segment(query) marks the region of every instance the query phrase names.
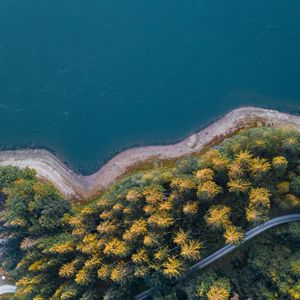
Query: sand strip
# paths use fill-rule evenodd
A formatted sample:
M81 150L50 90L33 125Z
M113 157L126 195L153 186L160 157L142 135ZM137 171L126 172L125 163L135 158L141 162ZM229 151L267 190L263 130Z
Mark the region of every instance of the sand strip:
M23 168L27 166L36 170L39 177L51 181L65 196L78 198L76 197L88 198L95 195L107 188L134 166L152 159L156 159L160 160L177 158L199 152L206 146L217 140L224 138L240 129L252 126L258 126L262 124L275 127L290 126L300 131L300 117L276 111L252 107L244 107L232 111L216 121L204 129L192 135L176 144L161 146L153 146L139 147L126 150L117 155L109 161L97 172L89 176L84 176L76 173L70 169L53 154L45 150L28 150L6 151L0 151L0 165L11 165Z

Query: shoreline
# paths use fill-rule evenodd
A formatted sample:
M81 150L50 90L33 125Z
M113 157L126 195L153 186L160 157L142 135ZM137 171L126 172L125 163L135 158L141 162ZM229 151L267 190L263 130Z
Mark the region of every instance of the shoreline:
M92 197L105 190L132 168L140 164L153 160L158 160L175 159L197 153L215 141L223 139L241 129L249 127L254 127L265 125L275 127L284 127L288 126L300 131L300 116L293 115L272 110L253 107L244 107L233 110L198 132L193 134L176 144L138 147L129 149L121 152L115 156L100 168L96 173L86 176L77 173L69 168L53 154L47 150L22 150L0 151L0 166L11 165L16 166L21 168L28 167L35 169L38 177L51 181L58 189L63 194L68 197L86 199Z

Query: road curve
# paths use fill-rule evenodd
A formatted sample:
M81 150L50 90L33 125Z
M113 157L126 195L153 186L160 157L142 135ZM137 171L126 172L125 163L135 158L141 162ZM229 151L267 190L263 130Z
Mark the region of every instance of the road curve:
M282 224L291 222L300 221L300 214L291 214L274 218L250 230L246 232L244 239L240 244L234 245L227 245L197 263L190 267L184 276L194 270L203 268L214 262L227 254L231 252L242 244L258 235L267 230L274 227ZM135 300L142 300L148 298L153 293L153 289L149 289L135 296Z
M11 165L17 166L23 168L27 166L36 170L37 175L50 181L66 196L74 197L89 198L104 190L110 186L133 167L139 164L154 160L176 159L188 155L200 152L206 147L221 141L238 130L243 128L259 126L263 124L276 127L292 127L300 132L300 117L272 110L253 107L243 107L232 111L212 123L207 127L197 133L191 135L177 144L167 145L139 147L126 150L117 155L105 164L100 170L93 174L88 176L84 176L76 173L68 167L53 154L45 150L28 150L6 151L0 151L0 166Z
M12 285L6 284L4 284L0 286L0 295L15 293L16 289L16 287Z

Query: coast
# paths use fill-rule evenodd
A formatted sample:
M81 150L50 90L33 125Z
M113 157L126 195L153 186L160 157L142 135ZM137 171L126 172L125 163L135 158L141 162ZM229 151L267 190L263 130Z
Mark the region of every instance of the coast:
M204 148L221 140L241 129L249 127L254 127L263 125L275 127L289 127L300 131L300 116L293 115L272 110L253 107L242 107L232 111L217 120L202 130L190 136L178 143L169 145L138 147L126 150L117 155L110 160L94 174L87 176L80 175L70 169L54 155L46 150L30 150L0 151L0 166L13 165L21 168L28 167L35 169L38 177L51 181L58 189L63 194L68 197L77 198L89 198L106 189L125 174L132 168L148 161L155 160L175 159L200 152Z

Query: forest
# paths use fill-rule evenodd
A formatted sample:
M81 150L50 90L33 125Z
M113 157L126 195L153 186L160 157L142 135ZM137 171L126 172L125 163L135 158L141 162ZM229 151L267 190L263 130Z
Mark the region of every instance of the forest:
M150 287L154 290L154 299L205 299L210 300L243 299L300 299L300 224L296 222L273 229L240 246L238 250L200 272L184 277L190 266L227 244L238 244L243 240L245 231L274 217L290 213L300 212L300 134L290 129L260 127L241 131L221 143L197 155L183 158L165 167L155 167L136 172L120 180L104 193L84 204L80 205L64 198L51 183L38 180L34 170L9 167L0 167L1 211L0 219L1 249L1 269L17 285L17 291L10 299L38 300L59 299L103 300L133 299L135 295Z

